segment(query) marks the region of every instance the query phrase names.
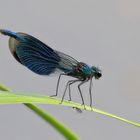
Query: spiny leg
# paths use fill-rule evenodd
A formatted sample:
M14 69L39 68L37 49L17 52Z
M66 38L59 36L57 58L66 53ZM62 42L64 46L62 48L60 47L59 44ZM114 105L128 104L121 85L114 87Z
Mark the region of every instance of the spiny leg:
M73 100L71 98L71 93L70 86L71 82L69 85L69 101Z
M66 91L68 87L71 82L72 82L72 83L80 80L71 80L67 82L63 95L60 103L61 105L63 101L66 93Z
M90 105L92 111L92 91L91 93L92 87L92 79L90 79L90 84L89 88L90 98Z
M86 83L88 81L86 80L84 81L83 81L78 85L78 89L82 100L82 104L80 104L84 106L84 110L85 108L85 106L83 96L80 88L82 84Z
M69 101L71 101L71 93L70 86L75 83L80 81L82 80L77 79L79 80L73 80L70 84L69 82L68 88L69 86ZM77 107L73 107L74 110L75 108L78 113L82 113L82 110L81 109Z
M60 80L60 79L62 75L67 75L63 73L62 72L59 76L57 83L56 92L56 94L54 95L49 96L52 97L53 97L58 95L58 91Z
M81 80L75 80L71 81L68 85L69 89L69 101L71 101L71 93L70 86L76 82L79 82Z

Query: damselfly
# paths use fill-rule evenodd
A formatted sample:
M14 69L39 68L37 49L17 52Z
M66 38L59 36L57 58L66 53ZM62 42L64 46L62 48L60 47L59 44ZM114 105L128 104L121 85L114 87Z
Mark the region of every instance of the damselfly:
M3 35L7 35L10 36L9 42L9 46L10 50L14 57L17 61L25 66L32 71L40 75L49 75L53 73L59 69L60 73L57 84L56 90L56 94L52 96L57 96L58 92L59 83L62 75L70 76L75 78L77 78L73 80L69 80L66 85L61 102L62 103L66 93L67 89L69 89L69 99L71 102L71 93L70 86L77 82L81 82L78 84L78 88L82 101L82 106L83 104L85 109L84 97L83 99L82 93L80 87L85 83L89 81L90 81L89 91L90 99L90 105L92 108L92 95L91 91L92 85L92 78L98 79L102 76L101 71L98 67L92 66L91 67L86 64L82 62L79 62L70 56L58 51L54 50L39 40L32 36L24 33L18 32L12 32L8 30L1 29L0 31Z

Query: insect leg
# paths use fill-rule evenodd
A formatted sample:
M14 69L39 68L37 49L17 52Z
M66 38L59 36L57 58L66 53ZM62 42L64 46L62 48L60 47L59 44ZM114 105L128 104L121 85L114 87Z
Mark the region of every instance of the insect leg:
M80 81L82 80L74 80L70 83L69 83L68 87L69 85L69 101L71 101L71 93L70 86L75 83ZM80 108L74 107L73 108L74 110L75 108L78 113L82 113L82 110Z
M80 81L78 80L71 80L67 82L63 95L60 103L61 105L63 101L65 96L66 91L68 87L71 82L73 83L77 81Z
M69 86L69 101L73 100L71 98L71 94L70 85L73 83L70 83Z
M90 84L89 88L90 98L90 105L92 111L92 91L91 93L92 87L92 79L90 79Z
M57 96L58 95L58 91L60 80L60 79L62 75L67 75L63 73L62 72L59 76L57 83L56 92L56 94L55 95L51 95L51 97Z
M84 81L83 81L78 85L78 89L82 100L82 104L84 107L85 110L85 106L83 96L80 88L82 84L86 83L88 81L86 80Z
M71 101L71 93L70 86L76 82L79 82L81 80L73 80L72 82L71 80L71 84L70 82L68 86L69 88L69 101Z

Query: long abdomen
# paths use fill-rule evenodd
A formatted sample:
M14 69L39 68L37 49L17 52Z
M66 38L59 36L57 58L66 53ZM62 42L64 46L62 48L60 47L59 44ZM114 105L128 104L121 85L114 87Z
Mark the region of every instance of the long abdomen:
M0 29L0 33L3 33L1 34L5 35L15 38L19 37L17 35L17 33L7 30L3 29Z

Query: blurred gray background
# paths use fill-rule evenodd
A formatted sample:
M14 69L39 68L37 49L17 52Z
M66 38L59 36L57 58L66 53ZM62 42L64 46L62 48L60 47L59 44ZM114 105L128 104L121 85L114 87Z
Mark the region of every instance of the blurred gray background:
M54 49L58 50L70 55L79 61L83 61L90 65L94 65L98 66L102 69L103 75L100 80L94 80L93 85L94 106L105 111L109 112L136 122L140 122L140 49L140 1L136 0L82 0L21 0L0 0L0 28L9 29L13 31L25 32L31 34L50 46ZM80 140L125 140L140 139L140 129L138 128L111 118L91 112L85 110L81 115L71 108L61 106L47 105L40 105L40 106L73 131L80 137ZM43 121L33 113L25 108L23 105L0 105L0 140L63 140L63 137L59 134L49 125ZM8 37L0 35L0 83L5 84L16 92L29 92L33 93L36 92L45 95L51 95L55 93L56 84L58 76L49 77L45 76L40 76L32 72L25 67L19 64L11 55L8 46ZM72 88L72 96L73 100L80 103L81 101L75 84ZM88 84L82 87L84 97L88 106L89 103ZM64 88L64 84L69 78L67 77L62 79L59 98L61 98Z

